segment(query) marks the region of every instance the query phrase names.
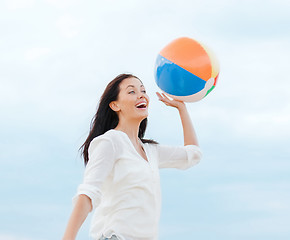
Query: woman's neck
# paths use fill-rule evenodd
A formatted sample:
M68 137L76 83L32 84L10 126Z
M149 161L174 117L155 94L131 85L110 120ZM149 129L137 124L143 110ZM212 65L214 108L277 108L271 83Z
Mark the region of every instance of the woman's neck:
M120 122L119 123L115 129L116 130L122 131L127 134L130 139L134 145L138 145L139 141L139 137L138 137L140 122L134 122L123 124L125 123Z

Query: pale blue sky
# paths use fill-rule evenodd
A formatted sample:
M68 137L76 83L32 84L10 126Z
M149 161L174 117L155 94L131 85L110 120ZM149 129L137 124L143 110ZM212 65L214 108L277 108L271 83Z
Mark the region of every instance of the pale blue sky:
M186 36L202 41L213 49L221 64L220 78L215 90L202 101L187 105L197 132L204 157L199 165L187 171L161 170L161 177L163 196L163 207L160 225L160 240L190 239L209 240L260 240L285 240L290 238L290 148L290 97L289 93L290 31L290 2L286 0L255 1L213 0L196 1L110 0L103 1L57 0L8 0L0 2L0 106L1 110L0 171L1 192L0 205L0 240L46 240L61 239L72 207L71 200L82 178L83 164L77 150L85 138L100 95L107 83L119 73L130 72L142 78L151 98L151 106L147 136L165 144L182 144L182 134L177 112L159 103L154 94L157 89L153 76L154 62L158 53L164 46L177 37ZM88 240L89 218L80 231L78 240Z

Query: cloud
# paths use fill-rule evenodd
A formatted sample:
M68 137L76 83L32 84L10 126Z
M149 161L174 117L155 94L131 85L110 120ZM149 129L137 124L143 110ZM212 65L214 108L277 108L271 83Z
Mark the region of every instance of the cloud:
M72 38L78 35L80 31L81 21L77 19L69 14L66 14L62 16L57 20L56 25L60 32L62 36L66 37L67 38Z
M78 3L82 2L78 0L45 0L43 1L50 5L58 8L65 8L69 7L74 6Z
M7 8L12 10L15 9L29 8L33 6L35 2L35 0L7 0L5 1L6 5Z
M43 56L47 55L52 52L51 51L51 49L49 48L34 47L36 48L32 48L26 51L25 58L28 60L36 60Z
M226 184L219 183L209 188L209 191L213 192L221 198L226 195L225 204L219 206L225 210L223 211L250 211L258 213L263 212L274 216L278 215L283 216L289 216L290 212L290 207L288 203L290 196L289 189L290 191L290 183L282 181L274 182L245 182L233 183L224 183ZM229 201L232 205L228 205Z

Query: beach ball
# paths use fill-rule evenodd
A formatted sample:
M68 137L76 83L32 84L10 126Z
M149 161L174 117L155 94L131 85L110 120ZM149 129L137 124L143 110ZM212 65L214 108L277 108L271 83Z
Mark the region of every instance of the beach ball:
M219 67L218 60L210 49L203 44L193 39L185 37L181 37L173 41L163 48L158 55L156 61L154 74L156 83L161 90L174 99L186 102L195 102L200 100L206 96L215 88L219 73Z

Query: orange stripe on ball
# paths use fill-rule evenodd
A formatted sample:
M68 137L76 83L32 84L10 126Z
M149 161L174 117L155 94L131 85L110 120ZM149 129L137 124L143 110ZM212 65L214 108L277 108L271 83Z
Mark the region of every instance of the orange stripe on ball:
M165 48L161 50L160 55L166 58L181 67L197 76L202 79L206 81L212 76L212 64L207 52L198 42L194 40L189 38L183 37L184 38L179 38L175 40L168 44Z

